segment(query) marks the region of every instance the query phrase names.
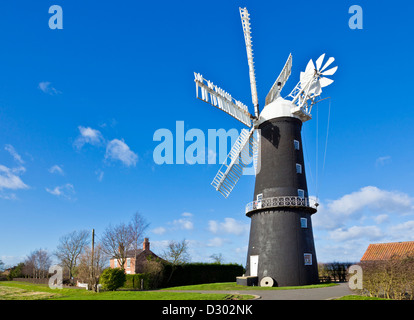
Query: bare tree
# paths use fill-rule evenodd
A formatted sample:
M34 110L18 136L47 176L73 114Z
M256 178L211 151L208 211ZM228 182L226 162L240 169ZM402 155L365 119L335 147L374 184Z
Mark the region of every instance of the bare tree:
M180 242L178 242L173 240L169 242L167 249L163 254L162 257L173 265L173 266L182 265L188 262L189 262L190 258L188 251L188 245L187 241L184 239Z
M136 212L128 224L122 223L114 227L110 226L105 230L101 238L101 244L104 252L109 256L117 259L118 265L124 270L127 257L128 250L134 250L134 254L136 258L138 248L143 239L145 230L148 228L149 224L140 213Z
M127 250L133 245L134 241L133 231L131 225L122 223L114 227L110 226L106 228L101 238L102 248L105 254L116 259L120 268L125 269L125 263L127 259Z
M86 282L91 290L96 291L96 290L100 275L105 268L107 263L107 256L104 254L101 243L94 246L93 261L93 266L91 266L92 256L92 252L90 247L85 247L82 253L79 258L79 265L77 269L79 278L82 282ZM90 269L93 268L93 270Z
M130 223L133 240L133 246L135 257L136 259L138 249L140 244L143 240L144 236L144 232L145 232L149 225L143 216L138 212L136 212L133 216L131 221Z
M31 273L33 278L46 278L48 275L49 268L51 265L51 255L47 251L42 249L38 249L31 253L26 259L24 263L26 267L25 272L27 273Z
M82 252L84 248L89 243L89 239L90 233L86 230L82 230L80 231L74 231L60 238L59 243L56 250L54 254L60 261L61 265L67 267L69 271L69 278L72 279L73 273L75 268L77 264L77 260L79 256Z
M218 254L213 254L209 257L213 260L213 263L220 264L222 264L224 260L224 258L222 254L220 253Z

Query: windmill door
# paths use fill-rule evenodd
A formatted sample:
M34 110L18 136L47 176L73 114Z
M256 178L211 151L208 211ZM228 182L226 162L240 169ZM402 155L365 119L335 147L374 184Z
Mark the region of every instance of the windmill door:
M258 272L258 262L259 256L257 255L251 255L250 258L250 276L257 276Z

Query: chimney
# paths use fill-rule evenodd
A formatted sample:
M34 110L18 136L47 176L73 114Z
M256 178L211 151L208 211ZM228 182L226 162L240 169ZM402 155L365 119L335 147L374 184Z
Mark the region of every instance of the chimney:
M146 250L150 250L150 243L148 238L144 238L143 247L144 252Z

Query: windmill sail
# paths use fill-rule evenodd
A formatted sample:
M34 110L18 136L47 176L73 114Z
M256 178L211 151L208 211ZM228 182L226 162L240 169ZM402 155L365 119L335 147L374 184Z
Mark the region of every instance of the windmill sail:
M291 73L292 65L292 55L290 54L286 62L284 67L279 75L277 79L274 83L267 96L266 95L265 105L268 105L279 97L281 91L289 77Z
M255 130L253 127L250 131L243 129L240 135L236 141L222 166L211 183L215 189L221 193L226 198L227 198L240 178L243 174L243 169L249 166L254 158L252 150L257 150L257 140L255 139L253 134Z
M252 124L251 119L251 115L248 110L248 107L241 102L234 99L231 95L215 85L211 82L203 78L201 74L194 73L195 77L196 89L196 94L197 98L214 106L225 112L244 124L250 128ZM199 97L199 91L201 91L201 97Z
M252 45L251 36L250 21L249 14L246 8L239 8L242 24L245 41L248 61L249 71L250 83L251 87L252 101L255 109L255 113L256 119L259 115L258 102L258 98L254 66Z

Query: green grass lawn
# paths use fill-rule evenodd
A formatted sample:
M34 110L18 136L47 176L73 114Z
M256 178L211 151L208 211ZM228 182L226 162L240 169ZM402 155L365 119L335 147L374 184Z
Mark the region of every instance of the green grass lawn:
M195 291L204 290L209 290L213 291L217 290L232 291L247 290L245 291L252 290L281 290L302 289L308 289L326 287L339 285L335 283L324 284L320 284L301 286L277 287L267 287L249 286L245 286L237 285L236 282L226 282L224 283L216 283L195 285L174 287L166 288L161 290L197 290Z
M71 288L55 289L50 289L47 285L33 284L24 282L10 281L0 282L0 300L245 300L254 298L250 295L215 294L186 293L178 292L150 291L115 291L95 293L84 289Z

